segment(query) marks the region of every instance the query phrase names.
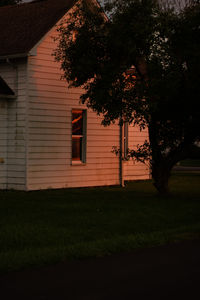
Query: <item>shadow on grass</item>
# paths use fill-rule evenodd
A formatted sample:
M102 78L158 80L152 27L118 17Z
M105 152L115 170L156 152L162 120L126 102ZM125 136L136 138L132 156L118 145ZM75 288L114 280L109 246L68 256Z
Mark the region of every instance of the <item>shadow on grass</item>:
M199 237L200 227L200 207L199 174L178 174L174 173L170 180L172 195L165 197L159 197L150 181L144 181L127 183L126 188L116 187L90 188L36 191L32 192L6 191L0 191L0 222L1 226L0 237L0 272L4 272L32 266L39 266L45 264L50 264L69 259L108 255L112 253L127 251L141 247L148 247L185 239Z

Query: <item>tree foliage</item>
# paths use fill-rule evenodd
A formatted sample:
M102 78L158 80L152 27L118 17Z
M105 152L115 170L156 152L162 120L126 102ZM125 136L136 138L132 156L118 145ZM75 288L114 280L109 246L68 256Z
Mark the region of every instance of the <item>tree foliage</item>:
M0 6L4 6L9 5L19 4L22 0L0 0Z
M107 125L118 120L123 120L135 125L139 125L141 129L148 127L149 133L149 149L145 141L143 154L139 146L141 157L149 156L155 185L159 192L168 192L168 180L172 167L179 161L193 155L196 144L199 140L200 116L199 110L200 86L200 5L198 1L191 2L180 10L164 7L154 0L118 0L106 1L104 11L100 7L94 6L83 0L77 3L76 7L63 25L58 28L59 34L59 46L55 53L56 59L60 61L64 76L71 86L77 87L84 86L84 92L80 99L99 114L104 116L103 124ZM132 156L139 157L132 148ZM106 18L104 12L110 17Z

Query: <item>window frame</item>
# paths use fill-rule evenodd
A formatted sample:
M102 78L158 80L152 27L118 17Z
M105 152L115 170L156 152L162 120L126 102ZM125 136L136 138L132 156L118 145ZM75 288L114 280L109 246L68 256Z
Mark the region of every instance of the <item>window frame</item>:
M87 139L87 135L86 137L87 129L87 110L82 108L72 108L71 113L71 161L73 165L87 164L86 163L86 157ZM73 134L72 129L73 113L76 112L82 112L82 134L74 135ZM82 139L81 142L81 155L80 160L76 159L73 159L73 139Z

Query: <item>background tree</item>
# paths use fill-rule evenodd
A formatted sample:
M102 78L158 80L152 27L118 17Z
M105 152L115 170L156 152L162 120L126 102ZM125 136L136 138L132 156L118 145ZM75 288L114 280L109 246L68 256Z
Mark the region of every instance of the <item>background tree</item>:
M196 3L200 0L159 0L159 2L162 6L162 8L167 9L168 9L172 8L181 10L182 9L186 6L188 6L193 5L196 1Z
M190 3L181 10L165 9L156 0L120 0L106 1L105 12L110 16L108 21L104 15L102 9L89 5L89 1L83 1L77 3L76 8L63 25L59 27L59 46L55 53L56 58L61 64L65 79L74 87L84 86L84 92L80 99L99 114L104 116L103 124L108 125L116 120L127 121L131 124L140 126L141 130L148 126L149 134L149 142L145 142L143 146L137 149L130 149L129 155L141 161L150 160L154 185L160 193L167 193L169 176L172 168L178 161L199 154L199 148L195 146L199 142L200 115L199 111L200 85L200 6L198 2Z
M0 0L0 6L4 6L9 5L19 4L22 0Z

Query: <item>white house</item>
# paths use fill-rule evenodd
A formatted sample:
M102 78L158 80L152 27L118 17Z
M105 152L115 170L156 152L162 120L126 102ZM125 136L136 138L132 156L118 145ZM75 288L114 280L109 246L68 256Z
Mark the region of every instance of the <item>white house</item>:
M59 64L55 62L52 53L57 46L52 37L56 35L56 26L73 6L74 0L47 0L13 6L0 7L0 140L0 189L34 190L41 189L113 185L117 185L126 180L149 179L149 170L147 166L132 161L122 162L112 151L112 146L124 146L123 133L125 131L125 147L133 147L145 140L148 136L147 132L140 132L138 128L130 126L122 131L117 124L106 127L102 127L100 117L79 102L81 89L69 89L65 81L61 80L61 72Z

